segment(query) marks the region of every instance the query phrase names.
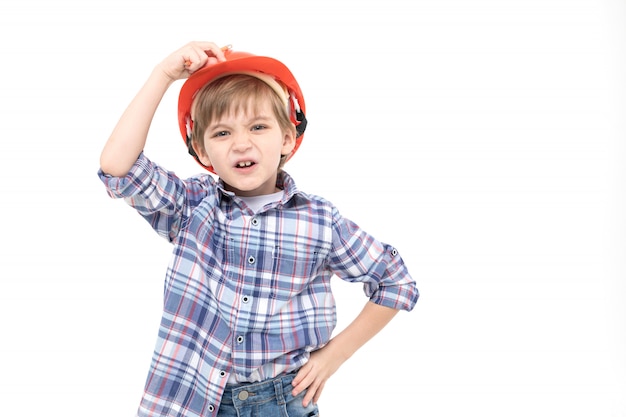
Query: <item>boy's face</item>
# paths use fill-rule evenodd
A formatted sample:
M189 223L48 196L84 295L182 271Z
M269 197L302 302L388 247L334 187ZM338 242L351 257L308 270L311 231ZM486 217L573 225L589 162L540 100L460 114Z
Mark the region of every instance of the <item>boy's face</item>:
M295 138L292 133L282 131L272 110L269 100L265 100L258 108L258 113L250 111L230 112L208 126L203 136L204 150L194 145L195 150L204 165L212 166L214 171L226 183L226 189L240 196L253 196L276 193L276 181L280 157L292 151L295 145Z

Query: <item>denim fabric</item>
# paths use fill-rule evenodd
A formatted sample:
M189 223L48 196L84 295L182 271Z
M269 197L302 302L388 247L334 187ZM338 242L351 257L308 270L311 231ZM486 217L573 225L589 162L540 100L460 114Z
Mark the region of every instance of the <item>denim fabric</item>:
M247 383L236 385L227 385L216 417L319 417L318 406L311 403L307 407L303 407L302 403L306 390L295 397L291 393L293 388L292 383L296 373L292 373L257 383Z

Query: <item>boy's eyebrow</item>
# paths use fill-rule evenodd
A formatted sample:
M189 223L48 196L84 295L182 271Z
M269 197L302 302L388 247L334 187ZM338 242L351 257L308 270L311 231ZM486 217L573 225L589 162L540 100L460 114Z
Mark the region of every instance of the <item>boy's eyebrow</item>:
M257 122L261 122L265 121L270 120L273 118L270 116L260 115L256 115L246 120L247 125L248 124ZM212 124L208 125L208 129L214 129L219 128L226 127L230 126L230 123L219 121L219 122Z

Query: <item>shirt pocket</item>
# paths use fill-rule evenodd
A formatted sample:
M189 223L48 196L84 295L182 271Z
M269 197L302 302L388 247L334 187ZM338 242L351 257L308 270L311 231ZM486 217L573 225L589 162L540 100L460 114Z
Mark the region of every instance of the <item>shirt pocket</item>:
M200 260L200 264L205 273L206 279L213 280L223 283L231 268L235 251L233 239L226 233L213 227L208 221L207 224L203 224L199 229L195 237L195 257Z
M272 256L273 294L276 298L289 298L294 294L301 293L315 277L317 271L321 264L321 253L318 249L303 245L291 244L277 245L273 248Z

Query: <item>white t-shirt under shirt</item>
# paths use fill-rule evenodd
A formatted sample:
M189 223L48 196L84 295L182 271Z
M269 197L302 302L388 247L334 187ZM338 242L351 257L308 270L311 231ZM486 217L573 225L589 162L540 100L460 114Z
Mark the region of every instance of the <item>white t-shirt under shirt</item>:
M275 193L271 194L247 197L239 196L252 210L255 214L263 207L267 204L281 200L285 191L281 190Z

